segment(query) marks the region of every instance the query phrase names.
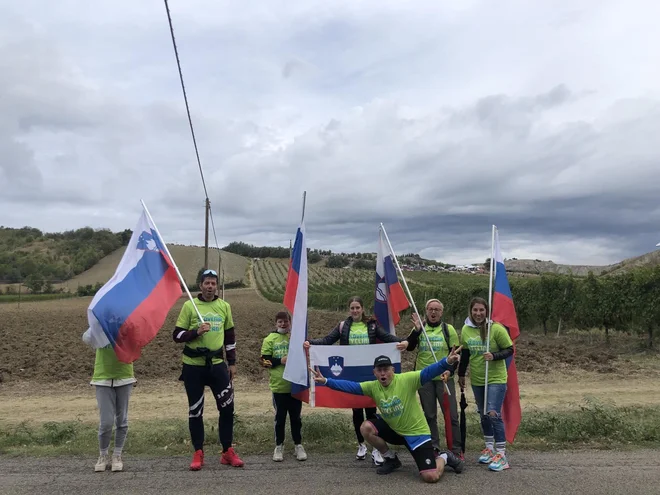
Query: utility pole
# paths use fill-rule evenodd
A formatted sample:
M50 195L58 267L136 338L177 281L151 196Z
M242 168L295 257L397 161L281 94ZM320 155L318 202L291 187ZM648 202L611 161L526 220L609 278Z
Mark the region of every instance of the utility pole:
M210 206L210 202L207 196L205 203L205 256L204 267L205 271L209 267L208 260L209 235L209 224Z

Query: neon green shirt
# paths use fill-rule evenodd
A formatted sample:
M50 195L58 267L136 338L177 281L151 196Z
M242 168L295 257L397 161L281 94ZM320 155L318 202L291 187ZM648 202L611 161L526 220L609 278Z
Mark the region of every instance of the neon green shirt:
M469 349L470 353L469 361L470 375L470 380L473 385L480 386L485 386L485 360L482 355L486 352L486 342L481 340L479 329L465 324L462 329L461 338L461 343L464 349ZM491 328L489 352L493 353L512 346L512 341L506 329L500 323L492 323ZM495 361L490 361L489 368L488 384L507 384L507 377L506 360L497 360Z
M417 399L417 391L421 386L421 371L413 371L405 373L396 374L388 387L384 387L378 380L360 383L363 394L373 398L382 417L395 432L403 436L409 436L430 435L430 430L422 409Z
M281 334L277 332L271 332L263 341L261 351L261 355L269 355L275 358L281 359L288 354L289 342L289 334ZM269 383L270 390L275 393L291 393L291 383L283 378L285 366L283 364L269 369L270 376Z
M426 324L425 329L433 350L438 361L448 356L449 352L442 329L442 324L435 327L430 326ZM419 335L418 351L416 360L415 369L420 370L434 363L435 361L423 333ZM449 347L454 346L459 347L459 337L453 325L447 324L447 329L449 337ZM441 380L440 376L433 378L433 380Z
M96 349L96 353L93 376L91 383L95 385L115 386L119 386L135 382L133 364L127 364L119 361L111 344L102 348Z
M224 344L225 331L234 326L232 314L230 305L225 301L219 298L209 302L203 301L198 298L194 298L195 305L198 309L205 322L210 323L211 327L210 331L186 343L187 347L194 348L204 347L214 351L222 348ZM200 324L197 313L193 307L192 302L189 300L184 303L175 326L189 330L197 329ZM198 366L205 366L205 357L197 357L194 358L183 355L182 358L183 363ZM224 359L214 357L211 363L216 364L222 363Z
M365 345L369 344L368 328L366 324L362 322L353 322L350 327L349 340L349 345Z

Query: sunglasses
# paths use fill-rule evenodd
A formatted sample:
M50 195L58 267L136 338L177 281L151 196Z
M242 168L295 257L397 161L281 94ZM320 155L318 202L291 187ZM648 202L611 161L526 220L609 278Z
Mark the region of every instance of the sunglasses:
M217 277L218 275L216 271L211 269L210 269L203 271L202 275L210 275L215 276Z

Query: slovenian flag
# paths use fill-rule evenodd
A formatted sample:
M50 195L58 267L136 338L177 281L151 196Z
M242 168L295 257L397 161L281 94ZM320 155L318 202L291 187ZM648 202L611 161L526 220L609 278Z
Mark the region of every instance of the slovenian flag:
M376 271L374 309L374 314L379 324L387 331L391 334L395 334L395 327L400 321L400 312L406 309L410 306L403 289L397 277L397 273L393 261L394 256L390 249L386 246L383 240L383 231L381 227L379 231L379 244L377 256Z
M328 346L310 346L310 366L314 369L318 368L324 377L357 382L371 381L375 379L373 372L373 363L377 356L385 355L391 359L396 374L401 372L401 353L396 348L397 343L382 343L384 344ZM375 402L369 397L361 395L355 395L335 390L315 382L313 398L309 404L313 407L346 408L367 408L376 407Z
M96 294L87 310L89 327L82 339L93 348L103 348L111 344L119 361L125 363L131 363L140 357L142 348L152 340L164 323L170 309L183 292L176 271L156 228L143 210L142 214L119 264L113 276Z
M291 330L288 355L283 375L284 379L292 383L292 395L304 401L308 401L309 377L306 354L303 345L307 337L308 278L307 255L304 221L302 221L297 231L288 272L284 297L284 304L292 316Z
M515 362L515 340L519 337L520 332L514 304L505 268L503 256L500 249L498 232L495 228L494 253L494 262L495 268L493 300L492 305L492 319L506 327L514 344L514 354L506 360L508 376L507 387L502 409L502 415L505 426L506 438L509 443L513 443L521 420L521 414L520 396L517 373Z

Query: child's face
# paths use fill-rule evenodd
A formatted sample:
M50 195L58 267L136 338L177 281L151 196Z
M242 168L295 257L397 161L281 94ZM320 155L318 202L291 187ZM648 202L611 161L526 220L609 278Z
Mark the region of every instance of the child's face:
M288 319L278 319L277 318L276 323L277 328L284 329L288 329L290 323Z

